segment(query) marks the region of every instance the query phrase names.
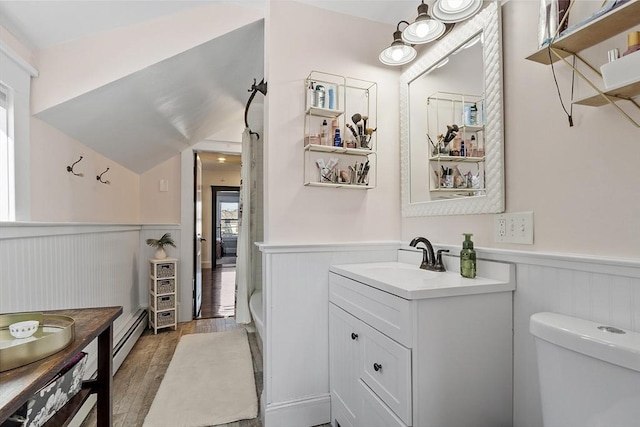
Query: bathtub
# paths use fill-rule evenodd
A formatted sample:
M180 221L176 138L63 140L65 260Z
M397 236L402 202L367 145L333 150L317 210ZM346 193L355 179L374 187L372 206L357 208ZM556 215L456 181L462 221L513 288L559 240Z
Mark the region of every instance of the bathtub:
M251 296L249 304L250 311L256 328L257 333L261 341L263 341L264 333L264 320L263 305L262 290L255 290Z

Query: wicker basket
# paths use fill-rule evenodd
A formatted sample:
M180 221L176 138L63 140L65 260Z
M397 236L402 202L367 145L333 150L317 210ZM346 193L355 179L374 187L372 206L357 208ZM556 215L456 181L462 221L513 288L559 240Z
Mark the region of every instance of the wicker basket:
M167 295L163 296L157 296L156 299L156 309L158 310L162 310L171 309L175 308L175 296L173 295Z
M175 310L170 310L172 311L168 311L157 313L157 327L160 327L168 325L173 325L175 322Z
M157 281L157 285L156 294L164 294L171 293L175 292L175 279L164 279ZM154 280L150 280L150 290L153 291Z
M160 264L156 264L156 269L155 276L153 277L159 278L170 277L174 277L175 275L175 263L158 263Z

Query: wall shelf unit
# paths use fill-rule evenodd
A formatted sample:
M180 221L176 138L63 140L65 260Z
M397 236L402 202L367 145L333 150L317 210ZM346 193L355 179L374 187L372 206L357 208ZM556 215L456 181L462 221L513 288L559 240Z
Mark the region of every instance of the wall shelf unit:
M640 105L632 98L640 96L640 79L636 81L613 88L602 90L571 63L566 59L572 55L602 78L601 74L596 68L581 57L578 53L583 50L591 47L640 24L640 0L633 0L628 3L606 12L602 15L564 35L552 42L550 46L543 47L525 59L547 65L561 60L574 70L578 76L588 83L598 94L575 101L573 104L599 107L605 105L613 105L619 112L636 126L640 128L640 123L632 117L617 103L621 101L627 101L640 111Z
M436 92L427 98L427 136L429 148L429 169L432 179L429 180L429 189L434 199L482 195L486 190L484 186L485 162L484 150L485 146L484 135L483 105L484 101L482 96L458 93ZM458 130L452 133L453 139L446 141L447 137L455 125ZM475 108L475 114L471 114L471 108Z
M306 106L304 122L304 185L317 187L357 189L365 190L375 188L376 184L377 157L375 151L377 143L377 83L316 71L312 71L304 82L306 94ZM335 144L336 129L340 137L340 145ZM328 166L337 161L335 165L322 170L318 163Z

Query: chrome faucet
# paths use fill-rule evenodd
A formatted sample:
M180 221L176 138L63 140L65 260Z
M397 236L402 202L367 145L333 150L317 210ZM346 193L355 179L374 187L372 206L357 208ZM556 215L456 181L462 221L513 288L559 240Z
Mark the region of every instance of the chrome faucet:
M417 237L410 242L410 246L419 249L423 250L423 258L420 267L422 269L433 271L443 272L446 271L444 266L442 262L442 252L449 252L449 250L444 250L442 249L437 251L437 260L434 254L433 247L429 240L423 237ZM419 248L416 246L420 243L424 243L425 248Z

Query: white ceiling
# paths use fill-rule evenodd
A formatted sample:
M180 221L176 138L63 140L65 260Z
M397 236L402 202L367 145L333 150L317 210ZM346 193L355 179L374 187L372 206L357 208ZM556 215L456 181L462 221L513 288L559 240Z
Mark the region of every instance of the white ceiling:
M236 126L238 141L244 127L243 116L253 77L261 78L263 74L263 21L258 21L120 79L38 113L37 117L51 124L77 140L133 171L141 173L165 161L189 147L228 126ZM239 45L243 55L233 54Z
M140 0L136 1L90 0L79 1L23 0L0 0L0 23L33 50L46 48L101 32L132 25L169 15L195 7L200 7L216 3L230 3L264 10L264 0ZM420 0L297 0L302 3L376 21L395 25L401 20L414 21ZM434 0L428 0L426 4L432 4Z
M43 49L98 33L137 24L166 16L193 8L219 3L231 3L254 8L263 8L264 1L256 0L139 0L135 1L93 0L60 1L42 0L36 1L28 0L0 0L0 23L31 49Z
M41 112L37 116L94 150L137 173L145 172L199 141L221 135L240 135L244 125L244 108L249 96L248 90L254 78L261 79L263 75L264 37L263 20L229 33L154 65ZM176 1L164 0L120 1L87 0L83 1L0 1L0 24L35 51L98 33L136 24L194 8L220 2L264 9L264 0L246 0L224 1L220 0ZM418 0L337 0L298 0L307 4L394 25L402 19L412 21L417 13ZM230 46L235 47L242 55L232 52Z

